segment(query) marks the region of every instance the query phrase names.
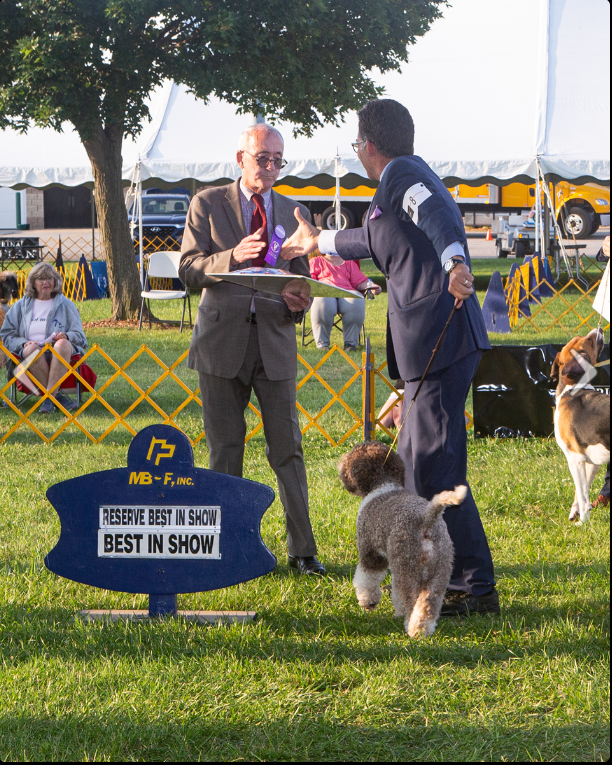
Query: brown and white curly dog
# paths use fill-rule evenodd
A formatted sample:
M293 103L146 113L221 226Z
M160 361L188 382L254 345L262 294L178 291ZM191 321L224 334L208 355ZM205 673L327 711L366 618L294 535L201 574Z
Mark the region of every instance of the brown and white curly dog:
M390 568L392 576L392 598L396 616L405 616L404 628L411 637L429 636L434 632L452 570L454 551L442 514L446 506L462 504L468 489L463 485L439 494L429 501L404 491L404 465L400 457L381 442L372 441L359 444L339 462L340 480L350 493L363 497L357 517L357 540L359 561L353 581L359 605L372 611L381 600L381 584Z

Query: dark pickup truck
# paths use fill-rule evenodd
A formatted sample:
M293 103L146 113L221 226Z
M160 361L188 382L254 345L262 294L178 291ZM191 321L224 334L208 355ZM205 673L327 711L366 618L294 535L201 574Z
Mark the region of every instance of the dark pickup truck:
M184 231L185 223L190 201L189 195L169 194L159 193L161 194L145 194L142 199L143 209L143 248L145 252L167 249L177 249L180 245ZM130 223L135 217L134 238L135 247L137 247L139 233L135 202L128 211L128 219Z

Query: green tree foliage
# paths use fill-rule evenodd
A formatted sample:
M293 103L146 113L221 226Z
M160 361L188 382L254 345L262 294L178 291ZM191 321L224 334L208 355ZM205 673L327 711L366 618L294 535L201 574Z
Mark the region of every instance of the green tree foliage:
M140 292L121 191L121 143L124 135L136 136L149 115L145 99L165 78L186 84L203 100L212 95L237 105L242 112L263 112L270 121L276 118L296 123L297 130L309 135L319 124L336 121L380 93L366 73L375 67L383 71L397 69L407 58L406 47L427 31L432 21L439 16L444 0L5 0L0 3L0 128L10 126L25 131L32 124L60 129L67 120L77 130L92 163L100 225L107 256L115 318L134 317Z

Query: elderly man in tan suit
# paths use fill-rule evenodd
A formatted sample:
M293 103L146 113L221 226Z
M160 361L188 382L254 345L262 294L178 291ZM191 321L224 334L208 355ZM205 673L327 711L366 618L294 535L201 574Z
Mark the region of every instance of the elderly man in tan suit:
M276 129L264 124L257 124L242 133L237 157L243 176L232 185L206 189L195 196L191 202L182 243L179 275L186 287L202 289L187 366L198 371L206 436L210 454L209 469L242 477L246 423L244 415L253 389L261 408L268 460L276 475L286 519L289 565L306 574L325 574L325 568L316 558L316 546L309 517L308 492L296 403L297 350L295 325L309 305L308 297L286 291L280 296L265 294L208 276L254 266L267 266L264 259L275 226L281 224L289 237L296 229L295 203L272 190L283 163L284 141ZM310 276L306 257L287 262L279 259L277 266L293 273ZM309 219L308 210L300 205L302 214Z

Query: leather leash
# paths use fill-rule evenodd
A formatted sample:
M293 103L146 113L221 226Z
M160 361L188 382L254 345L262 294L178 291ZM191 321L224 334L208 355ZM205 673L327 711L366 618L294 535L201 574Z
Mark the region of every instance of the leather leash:
M430 359L421 379L407 411L398 430L394 440L385 458L385 463L396 444L400 433L406 421L414 403L421 389L437 353L445 336L455 313L458 310L455 302L441 334L433 351Z

